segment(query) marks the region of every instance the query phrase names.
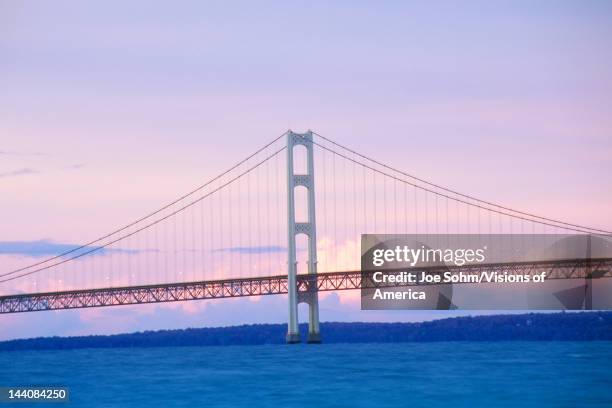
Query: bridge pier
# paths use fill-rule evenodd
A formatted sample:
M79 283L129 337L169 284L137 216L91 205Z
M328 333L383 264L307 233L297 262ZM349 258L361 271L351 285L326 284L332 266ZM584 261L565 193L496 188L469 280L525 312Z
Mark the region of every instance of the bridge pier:
M316 344L321 343L320 329L319 324L319 318L318 297L315 292L314 300L314 304L309 302L309 330L307 342L311 344Z
M319 320L318 293L315 278L314 283L309 283L308 292L299 297L297 283L296 236L304 233L308 238L308 275L317 275L315 200L314 189L314 162L313 133L309 131L303 134L294 133L290 130L287 135L287 188L288 198L287 202L288 232L288 286L289 314L288 329L286 338L287 344L300 343L298 320L298 303L303 302L309 304L309 326L308 343L321 343ZM308 222L295 222L295 189L298 185L307 188ZM294 148L297 144L305 147L307 151L307 174L294 174Z

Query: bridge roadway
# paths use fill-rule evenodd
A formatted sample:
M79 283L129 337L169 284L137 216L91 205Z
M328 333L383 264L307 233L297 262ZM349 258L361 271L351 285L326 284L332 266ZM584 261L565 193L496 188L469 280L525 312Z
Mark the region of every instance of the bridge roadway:
M288 290L288 275L245 278L136 286L103 288L0 296L0 314L123 305L237 297L286 294ZM612 277L612 258L601 258L597 259L568 259L562 260L504 263L475 264L459 266L439 266L405 269L409 271L424 271L428 273L441 273L447 271L454 273L479 273L485 271L514 274L528 274L532 276L546 271L546 279L582 279ZM343 271L319 273L315 275L301 274L297 277L298 294L303 294L313 291L327 291L361 289L363 281L370 288L380 287L407 286L403 283L375 283L372 279L373 271Z

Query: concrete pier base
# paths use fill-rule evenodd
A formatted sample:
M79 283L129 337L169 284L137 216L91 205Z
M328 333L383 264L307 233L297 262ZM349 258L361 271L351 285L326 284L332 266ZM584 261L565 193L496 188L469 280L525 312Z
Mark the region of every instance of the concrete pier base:
M301 340L299 334L300 333L287 333L286 338L286 343L289 344L296 344L301 342Z
M307 343L312 344L320 344L321 342L321 338L320 333L316 332L317 333L309 333L307 341Z

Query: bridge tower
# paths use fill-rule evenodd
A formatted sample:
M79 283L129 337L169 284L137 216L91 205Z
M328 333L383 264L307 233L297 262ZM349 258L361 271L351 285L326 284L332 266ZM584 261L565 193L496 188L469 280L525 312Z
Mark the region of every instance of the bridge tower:
M313 135L312 130L302 134L295 133L290 130L287 135L287 181L288 205L287 209L288 223L288 288L289 310L288 332L286 338L287 343L300 343L298 320L298 303L307 303L309 307L309 328L308 343L320 343L318 295L316 284L317 263L316 244L315 195ZM308 238L308 273L313 279L307 280L307 291L298 293L297 280L296 240L297 234L305 234ZM295 189L298 185L307 188L308 222L295 222ZM294 147L298 145L303 145L307 152L307 174L294 174Z

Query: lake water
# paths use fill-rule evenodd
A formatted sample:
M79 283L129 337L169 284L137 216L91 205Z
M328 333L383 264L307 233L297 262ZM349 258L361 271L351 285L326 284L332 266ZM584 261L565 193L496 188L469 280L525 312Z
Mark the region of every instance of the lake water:
M585 407L612 407L612 342L574 343L519 342L477 343L351 344L293 345L112 349L93 349L65 351L0 352L0 386L37 385L67 386L70 390L71 402L53 406L106 407L364 407Z

